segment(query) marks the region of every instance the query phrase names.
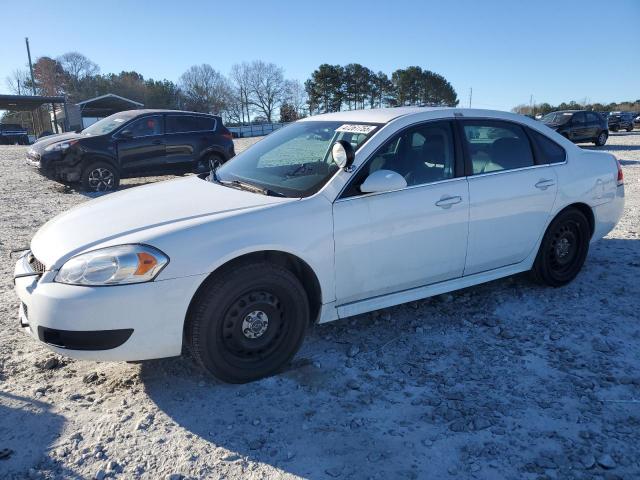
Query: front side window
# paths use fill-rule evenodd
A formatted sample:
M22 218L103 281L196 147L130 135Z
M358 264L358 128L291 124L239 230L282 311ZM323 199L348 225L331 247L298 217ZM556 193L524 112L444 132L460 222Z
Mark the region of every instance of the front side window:
M162 115L155 115L151 116L147 116L134 121L124 129L129 131L132 137L142 137L156 135L161 135L163 131L162 124Z
M246 184L256 187L269 190L281 195L291 197L306 197L318 191L340 169L331 158L331 147L335 141L342 140L350 142L356 151L376 132L379 125L329 121L305 121L293 123L272 133L218 168L211 180L232 186Z
M408 186L416 186L453 178L455 174L455 155L453 131L451 121L438 121L425 123L405 130L393 136L382 145L363 166L354 177L342 195L343 198L363 195L359 188L369 175L378 170L390 170L400 174L405 178Z
M598 114L591 112L587 112L586 114L588 122L592 124L595 124L600 123L600 118L598 115Z
M215 119L208 117L204 117L189 115L168 115L166 118L166 129L167 133L183 133L188 132L211 131L215 129Z
M471 170L473 175L527 167L535 165L528 137L521 126L506 122L484 121L463 122L464 138L471 163Z

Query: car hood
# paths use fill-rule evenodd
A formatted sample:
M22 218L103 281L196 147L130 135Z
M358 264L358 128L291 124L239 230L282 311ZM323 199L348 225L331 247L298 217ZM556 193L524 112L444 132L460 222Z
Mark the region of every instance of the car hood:
M58 269L68 258L81 252L110 245L143 241L151 229L179 228L180 224L213 220L219 216L233 215L252 209L271 206L296 200L291 198L272 197L227 187L206 181L196 176L156 183L110 194L82 204L57 216L48 222L36 233L31 242L31 249L34 255L50 269Z
M87 138L88 137L78 133L73 132L69 133L66 133L46 136L36 141L31 147L33 150L40 151L44 150L47 146L63 141L67 140Z

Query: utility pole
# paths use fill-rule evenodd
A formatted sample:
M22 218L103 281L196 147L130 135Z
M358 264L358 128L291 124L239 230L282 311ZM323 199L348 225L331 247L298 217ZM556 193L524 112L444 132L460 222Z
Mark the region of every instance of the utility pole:
M533 114L533 96L531 93L530 98L530 114Z
M469 98L469 108L471 108L472 104L472 91L473 93L472 87L470 87Z
M36 94L36 90L34 78L32 62L31 58L29 42L28 37L25 37L26 46L28 55L28 59L29 63L30 71L32 85L33 95L35 96Z

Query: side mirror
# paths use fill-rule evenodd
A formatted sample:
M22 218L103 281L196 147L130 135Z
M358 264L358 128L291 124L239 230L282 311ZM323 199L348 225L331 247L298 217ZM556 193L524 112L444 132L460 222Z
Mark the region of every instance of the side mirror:
M133 138L133 133L131 130L127 129L123 130L117 135L121 138L123 138L128 139Z
M407 183L403 176L402 176L396 172L389 170L377 170L367 177L360 187L360 191L364 193L372 193L385 192L397 190L400 190L407 187Z
M351 167L355 158L355 152L353 146L348 142L344 140L340 140L335 142L332 146L331 152L333 161L342 169L347 170Z

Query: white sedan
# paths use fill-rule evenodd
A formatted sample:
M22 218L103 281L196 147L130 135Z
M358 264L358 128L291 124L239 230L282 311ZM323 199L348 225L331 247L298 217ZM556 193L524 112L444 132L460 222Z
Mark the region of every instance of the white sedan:
M624 203L623 174L615 157L605 152L583 150L539 122L511 113L466 109L398 108L342 112L309 117L271 134L212 173L134 188L90 201L54 218L39 230L15 267L15 288L21 301L20 322L23 329L58 353L81 359L131 361L180 355L185 344L205 370L228 382L244 382L274 374L297 353L309 322L322 323L466 287L529 270L542 283L558 288L574 279L584 263L590 244L612 230L622 215Z

